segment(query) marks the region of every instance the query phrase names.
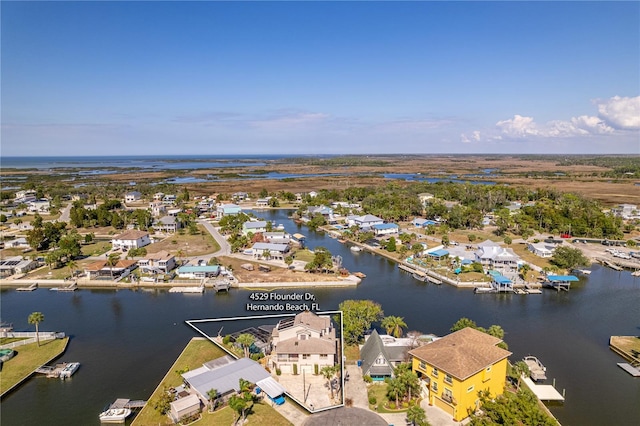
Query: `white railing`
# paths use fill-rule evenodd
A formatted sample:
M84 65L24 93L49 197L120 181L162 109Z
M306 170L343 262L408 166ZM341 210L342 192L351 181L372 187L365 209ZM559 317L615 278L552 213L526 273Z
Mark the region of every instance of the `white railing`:
M0 346L0 349L11 349L20 346L33 343L37 341L35 332L11 332L6 334L5 338L25 338L25 339L13 342ZM59 338L65 338L65 332L38 332L40 341L53 340Z

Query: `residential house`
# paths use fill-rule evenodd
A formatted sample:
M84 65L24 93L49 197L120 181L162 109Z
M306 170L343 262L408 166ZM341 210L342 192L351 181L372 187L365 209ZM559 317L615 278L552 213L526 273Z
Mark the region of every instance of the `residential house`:
M547 258L552 257L553 253L555 250L556 246L551 244L543 243L527 243L527 249L531 252L540 257Z
M145 246L151 244L149 233L145 231L131 229L124 232L116 236L111 240L113 249L120 249L127 250L133 248L140 248Z
M182 374L183 380L189 387L192 393L198 396L201 401L206 404L209 398L208 391L216 389L219 401L225 401L232 395L240 391L239 384L241 378L260 387L271 399L280 396L286 391L259 363L248 358L241 358L237 360L228 355L208 362L200 367Z
M243 201L247 199L248 199L248 193L244 192L236 192L232 194L232 199L237 202Z
M72 202L81 201L81 200L84 201L88 200L88 195L86 194L75 194L71 196L71 200Z
M315 191L310 191L308 194L309 197L314 198L319 194Z
M158 219L154 222L153 227L156 232L171 233L175 233L181 227L181 223L177 219L175 216L170 216L168 215Z
M177 275L181 278L192 279L202 279L214 277L218 276L220 273L220 267L217 265L204 265L200 266L190 265L180 266L177 271Z
M273 232L264 232L263 235L264 238L267 242L279 244L289 244L292 240L291 235L283 231L277 231Z
M376 236L389 235L394 235L399 233L399 226L394 223L384 223L382 224L376 224L371 227Z
M163 198L165 194L163 192L159 192L154 194L153 199L156 201L162 201Z
M144 259L138 260L138 265L142 273L167 273L176 267L176 261L175 256L165 250L155 253L146 255Z
M240 213L241 213L242 209L241 207L235 204L222 204L216 207L216 215L219 220L225 216L232 215L236 215Z
M408 353L414 346L415 340L408 338L397 338L386 335L380 336L375 329L369 336L365 336L365 341L360 350L361 367L363 376L369 375L375 381L380 381L388 377L394 377L394 369L398 364L409 361Z
M255 258L262 258L267 257L271 259L284 260L284 258L289 251L290 248L288 244L267 243L263 242L259 242L254 244L252 248L252 253ZM268 254L268 256L264 255Z
M318 206L309 206L307 210L307 214L309 218L313 217L314 215L319 214L326 218L328 220L332 218L334 213L333 209L329 207L322 205Z
M160 201L156 200L157 201L154 201L149 204L149 208L153 216L156 217L164 215L166 212L166 205L164 204Z
M177 196L174 194L165 194L162 199L163 204L168 205L175 205L177 201Z
M413 219L412 224L414 227L421 228L425 228L429 226L436 226L440 224L438 221L436 221L428 219L417 217Z
M199 397L195 394L191 394L179 398L170 403L169 415L173 421L176 425L182 418L193 416L199 413L201 408L201 401Z
M50 201L46 199L37 199L27 203L28 205L28 209L30 212L47 213L49 212L50 208Z
M485 270L494 270L499 272L504 275L517 273L518 263L520 260L519 256L514 253L512 249L508 248L502 248L499 244L489 240L483 242L478 244L478 249L475 254L477 262L481 263Z
M248 221L243 223L242 228L242 234L245 235L249 233L253 233L253 234L266 232L267 228L267 221Z
M16 274L21 274L26 273L32 270L37 268L40 264L39 262L29 259L25 259L21 256L14 256L0 259L0 276L3 277L10 276Z
M137 263L135 260L119 259L116 264L112 266L108 264L107 260L99 260L87 265L84 270L85 275L87 276L89 280L118 278L125 277L130 274L133 270L137 268Z
M29 199L29 198L36 199L36 194L37 194L36 190L31 189L29 190L21 190L16 192L15 195L16 202L18 202L18 200L22 200ZM20 201L23 202L25 201Z
M5 245L5 248L26 248L30 247L25 237L19 237L12 240L6 240L4 241Z
M349 226L357 225L361 229L370 229L374 225L383 224L385 220L373 215L367 214L362 216L354 215L348 215L346 221Z
M136 191L132 191L125 194L125 203L133 203L141 200L142 196L141 192Z
M337 360L337 342L335 329L330 316L326 315L319 316L308 310L291 317L281 320L274 329L272 333L272 348L270 364L274 370L279 369L283 373L294 373L294 368L299 372L314 373L316 367L321 370L324 366L334 366Z
M263 208L265 207L269 207L269 202L272 197L268 196L270 197L262 198L258 199L256 202L256 206L259 207Z
M478 391L489 391L492 398L504 393L507 368L507 357L512 353L497 346L502 340L472 328L464 328L433 342L412 350L408 353L412 356L412 369L420 379L423 397L427 398L429 405L434 405L451 415L457 423L479 408Z
M626 220L640 219L640 210L637 205L631 204L621 204L616 207L611 209L614 214Z

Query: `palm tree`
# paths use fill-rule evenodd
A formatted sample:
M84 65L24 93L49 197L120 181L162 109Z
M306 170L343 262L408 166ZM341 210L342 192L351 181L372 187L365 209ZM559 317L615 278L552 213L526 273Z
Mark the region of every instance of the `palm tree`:
M426 414L424 410L418 405L413 405L408 409L406 418L409 423L410 421L413 426L425 426L429 425L426 418Z
M383 319L381 323L382 327L386 330L387 334L393 335L393 336L398 338L402 336L402 329L408 325L404 321L404 317L394 316L388 316Z
M113 267L117 265L120 259L120 255L116 253L111 253L108 257L106 262L107 266L109 266L111 274L111 278L113 279Z
M271 254L269 249L264 249L262 255L267 260L271 258Z
M210 406L210 410L213 411L215 410L215 406L217 399L217 393L218 395L217 389L211 389L207 392L207 396L209 401Z
M326 379L327 379L328 383L331 393L331 397L333 400L334 395L333 391L333 387L331 381L334 376L339 370L339 365L335 365L331 366L327 365L320 370L320 374Z
M244 351L244 355L245 357L249 357L249 350L250 346L254 343L255 339L253 335L246 333L242 333L244 334L240 334L237 338L235 342L241 345Z
M34 312L29 315L28 319L28 323L30 324L34 324L35 325L36 333L36 338L38 346L40 346L39 337L39 323L43 322L44 320L44 315L40 312Z
M185 255L185 251L182 249L178 249L176 253L176 257L180 260Z
M67 267L69 268L71 277L72 279L74 276L74 271L77 267L78 265L76 264L78 263L73 260L69 260L67 263Z

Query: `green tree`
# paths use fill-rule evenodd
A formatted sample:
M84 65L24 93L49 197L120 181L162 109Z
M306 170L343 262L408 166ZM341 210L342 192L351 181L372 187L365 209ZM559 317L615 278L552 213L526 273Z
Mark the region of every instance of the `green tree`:
M207 392L208 403L210 411L214 411L215 410L218 394L218 390L213 388L208 391Z
M8 219L6 215L4 214L0 214L0 223L6 223Z
M464 317L462 317L451 327L450 331L453 332L460 330L464 328L469 327L476 329L477 329L477 324L472 320L468 318Z
M425 410L418 405L413 405L408 409L406 418L407 422L410 422L412 426L429 426L426 416Z
M381 322L381 326L386 330L387 334L392 335L398 338L402 336L403 328L407 327L403 317L395 316L385 316Z
M44 316L41 312L32 312L28 317L28 323L31 324L35 325L37 346L40 346L39 333L39 324L44 321L45 317Z
M512 239L509 235L505 236L503 240L506 245L511 245L512 243Z
M255 339L253 335L246 333L241 333L236 340L236 344L237 342L243 348L245 357L249 357L249 350L252 344L254 343Z
M157 398L153 404L154 409L160 413L161 415L165 415L170 409L170 405L173 401L173 397L165 386L161 395Z
M67 263L67 268L68 266L70 274L71 278L73 278L75 274L75 271L74 271L77 267L78 266L77 262L73 260L69 260Z
M444 234L442 235L441 244L446 247L450 244L450 240L448 234Z
M584 266L589 265L590 262L588 258L584 256L581 250L576 248L570 247L561 246L556 248L551 259L551 263L561 268L568 269L573 269L580 266Z
M113 278L113 267L117 265L120 259L120 255L116 253L111 253L108 257L106 263L108 267L109 265L111 276L112 280Z
M344 337L346 345L353 345L361 341L366 331L370 329L372 323L380 320L384 314L381 305L370 300L345 300L339 304L339 310L343 312L343 321Z
M396 241L394 237L391 237L388 241L386 247L387 251L391 252L395 252L397 248L396 245Z
M331 393L331 398L335 397L334 396L333 387L331 382L333 378L339 370L340 368L340 364L335 364L337 365L329 366L330 365L325 366L320 370L320 374L327 380Z

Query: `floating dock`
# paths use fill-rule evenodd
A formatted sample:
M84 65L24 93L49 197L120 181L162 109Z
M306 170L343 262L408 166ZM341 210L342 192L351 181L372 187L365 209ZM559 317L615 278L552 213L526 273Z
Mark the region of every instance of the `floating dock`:
M67 363L60 363L53 366L47 366L47 365L40 367L35 370L36 373L45 374L49 378L58 378L63 379L70 378L80 366L80 362L69 362Z
M536 396L540 401L557 401L564 402L565 397L556 390L554 386L550 385L541 385L535 384L529 377L525 377L522 379L529 388Z
M67 292L76 291L78 288L78 286L76 282L73 283L66 287L54 287L50 289L50 291L54 291Z
M634 377L640 377L640 369L631 365L632 364L626 363L617 363L618 366L627 372Z

